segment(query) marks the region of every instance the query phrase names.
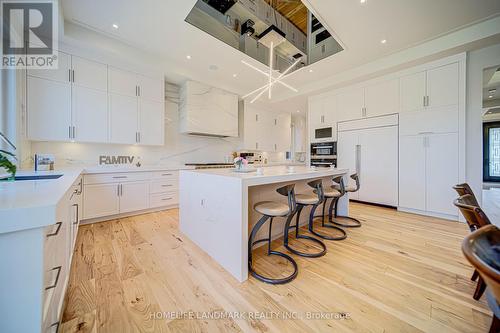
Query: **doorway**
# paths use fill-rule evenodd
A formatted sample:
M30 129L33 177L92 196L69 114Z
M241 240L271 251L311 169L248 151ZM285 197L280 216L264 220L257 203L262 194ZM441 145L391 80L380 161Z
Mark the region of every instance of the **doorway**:
M494 122L487 122L483 123L483 182L500 182L500 121L496 121ZM500 108L498 110L500 113Z

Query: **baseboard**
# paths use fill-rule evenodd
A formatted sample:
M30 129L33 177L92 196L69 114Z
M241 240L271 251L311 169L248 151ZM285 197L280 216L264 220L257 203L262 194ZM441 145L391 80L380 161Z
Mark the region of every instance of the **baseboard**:
M383 204L368 202L357 200L350 199L350 202L360 203L363 204L380 207L384 208L397 209L397 208L398 207L394 206Z
M461 222L458 215L452 215L433 212L425 211L414 209L402 207L397 207L397 210L403 212L409 213L426 216L434 217L453 221Z
M150 213L166 210L171 209L178 208L178 204L174 205L164 206L160 207L143 210L125 213L108 216L101 217L83 220L80 223L80 225L89 224L107 221L115 219L123 218L128 217L140 215Z

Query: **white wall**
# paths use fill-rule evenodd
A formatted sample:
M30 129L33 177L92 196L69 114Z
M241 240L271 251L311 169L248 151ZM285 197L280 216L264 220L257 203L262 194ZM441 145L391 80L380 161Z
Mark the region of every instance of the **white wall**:
M482 102L483 80L483 70L486 68L500 65L500 44L488 47L468 53L467 76L467 98L466 121L466 181L470 184L479 200L481 201L482 197L482 169L483 165L482 142L482 115L483 111Z

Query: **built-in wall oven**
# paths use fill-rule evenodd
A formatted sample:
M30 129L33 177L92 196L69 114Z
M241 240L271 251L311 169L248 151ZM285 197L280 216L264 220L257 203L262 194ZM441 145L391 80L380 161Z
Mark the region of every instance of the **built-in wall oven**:
M333 142L329 142L313 143L311 144L310 155L310 160L311 166L322 167L337 167L337 142Z

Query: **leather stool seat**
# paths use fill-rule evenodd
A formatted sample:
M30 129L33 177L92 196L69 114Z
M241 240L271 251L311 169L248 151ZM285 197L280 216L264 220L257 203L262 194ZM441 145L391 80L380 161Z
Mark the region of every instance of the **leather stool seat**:
M318 197L317 195L301 194L296 194L296 201L298 204L309 205L313 205L318 203L319 201Z
M254 205L254 210L264 215L265 215L273 217L279 217L287 215L289 212L289 206L286 204L278 202L268 201L263 201L265 202L260 202Z
M325 198L333 198L340 197L341 195L340 191L333 188L333 185L332 188L327 188L323 190L323 193ZM312 191L315 193L317 193L317 190Z
M357 191L357 187L352 185L349 185L345 186L345 191L348 192L355 192ZM338 185L333 185L332 188L338 191L340 190L340 185L336 184Z

